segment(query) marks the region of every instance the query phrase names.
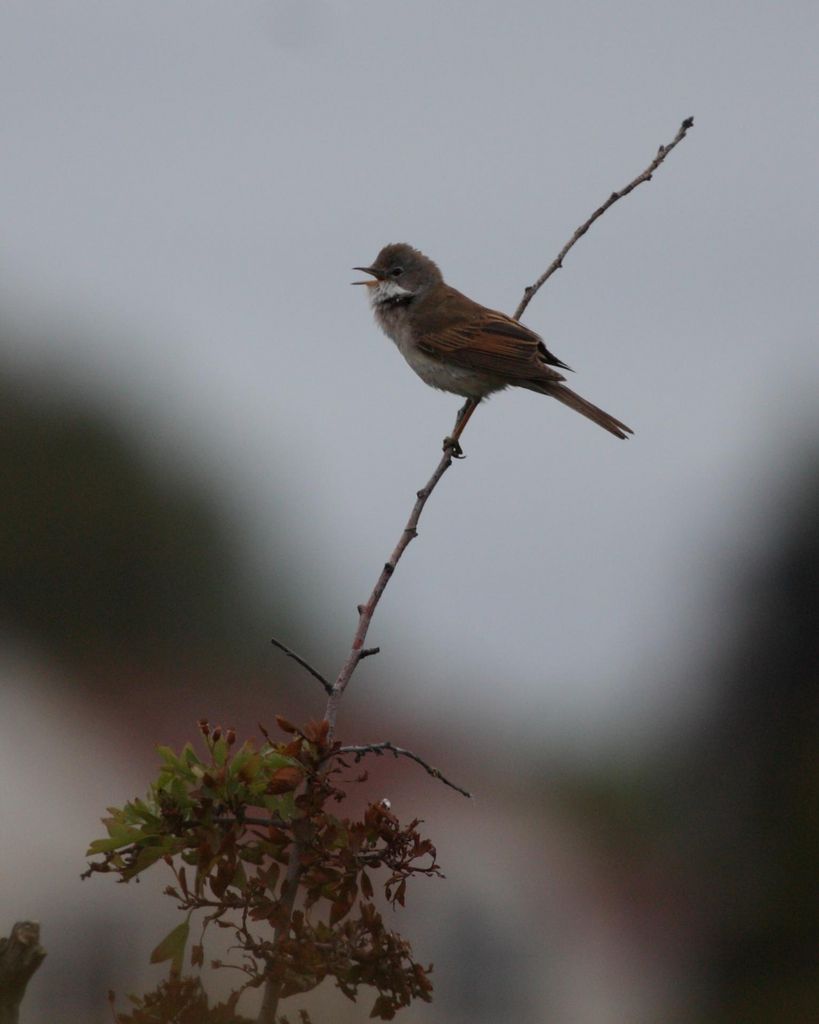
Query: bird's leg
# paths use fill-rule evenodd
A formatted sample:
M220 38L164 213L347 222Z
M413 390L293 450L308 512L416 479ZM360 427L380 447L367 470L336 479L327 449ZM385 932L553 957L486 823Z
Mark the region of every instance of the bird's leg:
M468 398L457 414L454 431L452 435L445 438L443 444L443 451L449 450L454 458L463 458L464 457L459 441L461 435L468 422L481 400L480 398Z
M471 417L481 400L480 398L469 398L458 412L455 429L452 440L457 442Z

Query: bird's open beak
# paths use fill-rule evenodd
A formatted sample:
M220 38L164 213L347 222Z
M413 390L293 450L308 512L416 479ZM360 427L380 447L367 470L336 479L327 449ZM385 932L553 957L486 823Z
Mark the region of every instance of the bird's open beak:
M354 285L363 285L373 287L381 280L384 278L384 273L380 270L373 267L354 267L353 269L372 275L376 280L370 280L351 282Z

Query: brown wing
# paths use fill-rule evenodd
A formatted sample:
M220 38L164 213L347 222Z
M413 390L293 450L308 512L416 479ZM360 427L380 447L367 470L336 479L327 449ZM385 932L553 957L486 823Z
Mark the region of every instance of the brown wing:
M433 324L424 323L425 317L419 317L416 324L420 348L430 356L471 369L493 374L510 381L538 380L559 382L566 379L550 367L569 368L546 349L541 338L522 324L503 314L478 305L450 288L449 301L437 304Z

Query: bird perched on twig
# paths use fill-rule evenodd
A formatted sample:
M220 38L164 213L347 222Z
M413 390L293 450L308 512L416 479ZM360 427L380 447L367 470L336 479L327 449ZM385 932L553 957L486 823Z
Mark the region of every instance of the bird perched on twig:
M453 436L445 441L460 455L458 440L472 412L484 397L510 386L522 387L554 398L583 415L622 440L633 432L628 426L591 403L565 385L566 378L554 368L571 369L548 350L539 335L512 318L477 303L445 283L439 267L424 254L404 242L384 246L371 266L353 268L371 275L372 279L353 283L366 286L377 323L394 342L413 370L428 385L469 399L461 411Z

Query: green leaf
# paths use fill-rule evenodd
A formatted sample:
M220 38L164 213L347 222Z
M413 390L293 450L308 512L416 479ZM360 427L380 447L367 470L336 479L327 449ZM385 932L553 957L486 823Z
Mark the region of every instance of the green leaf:
M128 877L132 877L146 869L158 860L171 851L171 843L165 840L158 844L154 844L142 847L139 851L130 870L125 873Z
M171 961L171 973L179 974L182 968L185 949L189 934L189 917L185 922L175 927L156 947L150 954L150 963L159 963L169 960Z
M166 764L174 768L179 767L179 760L173 749L167 746L161 745L157 747L157 752Z
M190 808L192 802L189 796L188 788L182 780L178 778L174 778L170 783L166 790L173 801L181 812Z
M109 839L97 839L90 844L87 855L93 855L108 852L131 845L143 837L142 829L137 829L117 821L108 821L107 826L109 834Z
M202 763L191 744L188 741L182 749L181 756L182 760L190 767L194 765L201 765Z
M224 738L220 738L213 745L212 753L214 762L218 767L222 767L225 763L227 758L229 748Z
M113 851L123 846L129 845L131 841L121 841L118 839L108 838L110 839L99 839L91 842L86 852L86 856L92 856Z
M230 884L234 887L244 891L247 884L247 877L242 863L238 861L232 880Z
M267 794L261 797L261 802L264 807L272 813L277 813L284 822L291 822L296 815L295 795L292 791L287 793L275 795Z
M160 818L150 806L142 799L137 798L126 805L126 809L130 812L129 816L132 820L136 820L146 824L159 824Z
M302 767L296 759L281 753L274 749L266 749L263 754L264 763L266 768L271 769L277 769L288 765L298 767Z

